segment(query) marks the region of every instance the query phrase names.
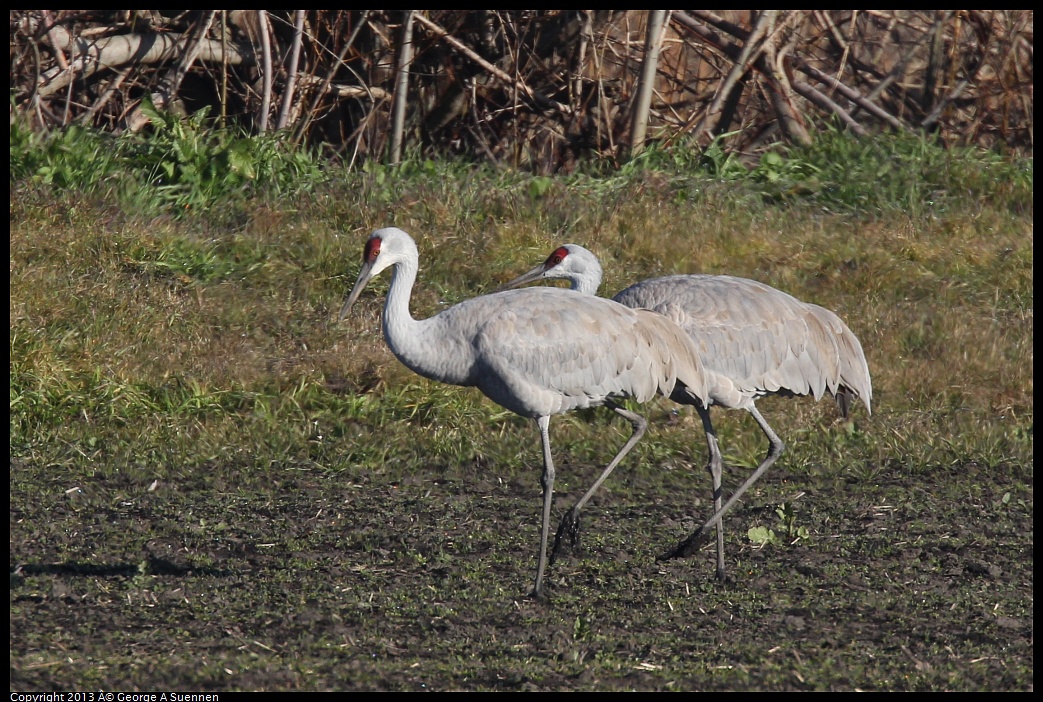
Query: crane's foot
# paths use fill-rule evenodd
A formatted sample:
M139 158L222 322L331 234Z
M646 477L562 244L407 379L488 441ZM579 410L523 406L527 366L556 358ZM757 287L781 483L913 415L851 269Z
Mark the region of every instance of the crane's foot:
M551 584L544 580L536 586L528 593L527 598L534 601L546 603L550 601L553 588Z
M692 533L692 534L672 549L658 556L656 561L663 561L678 558L683 558L692 556L703 546L712 541L709 530L700 529Z
M533 600L540 601L546 601L547 599L546 591L542 588L538 589L534 589L528 594L528 598Z
M550 564L554 563L559 552L566 552L578 549L579 543L580 521L578 512L574 508L566 512L559 525L554 542L550 557Z

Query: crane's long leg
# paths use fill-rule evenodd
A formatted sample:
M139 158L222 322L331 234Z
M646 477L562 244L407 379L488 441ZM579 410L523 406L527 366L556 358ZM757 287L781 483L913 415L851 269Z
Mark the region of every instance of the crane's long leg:
M723 457L720 450L718 440L710 418L709 408L695 403L696 409L702 422L708 447L708 461L707 468L711 475L713 492L712 493L715 514L722 510L722 487ZM717 544L717 557L716 574L717 580L725 580L724 548L723 520L718 522L716 526Z
M541 480L543 496L542 526L536 579L535 584L530 596L538 598L542 596L542 582L547 562L547 548L549 536L549 528L555 471L551 451L549 433L549 416L543 416L536 419L540 431L544 462L544 468Z
M570 548L575 548L578 544L580 524L579 519L580 511L596 491L625 456L642 437L647 429L647 421L642 417L611 402L605 402L605 406L609 408L629 421L634 429L631 436L604 470L595 482L562 518L556 535L551 557L551 563L555 560L560 549L567 540Z
M704 524L673 549L659 556L658 560L664 560L692 555L703 545L708 542L707 532L712 527L720 523L723 517L744 493L762 474L768 470L784 451L785 446L756 408L752 406L749 410L769 440L769 449L766 457L758 467L734 493L724 505Z

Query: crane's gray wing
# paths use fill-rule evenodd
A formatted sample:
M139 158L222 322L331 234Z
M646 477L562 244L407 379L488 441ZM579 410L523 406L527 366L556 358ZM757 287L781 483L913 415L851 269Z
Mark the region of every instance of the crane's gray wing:
M660 316L623 307L611 301L553 288L528 288L477 298L501 306L478 322L474 338L475 354L479 368L475 384L494 401L524 416L540 416L601 404L610 397L631 397L642 403L657 394L670 395L678 379L678 369L696 389L703 383L696 348L681 330Z
M746 398L772 393L812 394L817 400L826 392L836 395L844 388L850 388L869 405L871 393L868 370L862 350L853 334L836 315L823 308L804 303L787 294L756 281L728 276L687 275L653 279L636 284L618 294L614 299L628 306L652 309L670 318L692 336L706 370ZM734 396L723 403L736 406Z

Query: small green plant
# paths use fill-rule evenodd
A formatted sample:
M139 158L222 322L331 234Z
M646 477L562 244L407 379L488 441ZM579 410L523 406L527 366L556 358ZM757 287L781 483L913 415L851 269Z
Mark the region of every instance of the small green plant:
M791 545L811 537L807 527L796 525L796 513L791 503L782 503L776 508L775 512L780 521L780 532ZM776 531L767 527L762 526L749 529L748 538L758 549L768 545L778 545L782 544L782 539Z
M50 134L38 134L19 123L13 123L10 133L10 168L12 182L25 181L50 188L71 189L86 193L113 191L125 202L142 210L161 209L180 215L193 210L206 209L220 198L238 199L258 189L274 195L302 193L327 180L325 165L311 151L291 145L280 133L250 136L234 129L213 129L205 109L187 117L158 109L146 97L141 110L152 121L148 130L116 137L74 125Z
M762 526L749 529L748 533L748 537L753 544L759 548L769 545L778 545L780 541L774 530Z
M124 145L127 160L144 175L144 183L164 205L176 212L191 208L207 207L219 197L241 196L243 187L262 186L276 193L294 192L306 189L323 178L318 161L307 152L288 147L281 135L248 136L230 129L216 130L208 128L208 111L204 109L188 117L157 109L146 99L141 110L152 120L153 130L147 137L130 136Z
M778 201L805 199L838 211L870 212L901 211L918 216L926 212L944 210L965 202L968 197L990 191L1012 209L1022 211L1031 206L1027 199L1032 190L1032 160L1011 162L998 155L977 149L948 149L928 136L904 133L886 134L871 138L858 137L835 126L818 131L812 144L765 153L758 166L749 173L750 180L761 184L765 196Z
M581 615L576 615L573 625L573 641L581 641L587 639L591 633L591 621Z
M33 132L16 121L10 127L10 177L12 182L28 181L48 188L78 190L84 192L95 192L119 176L122 166L115 140L111 136L74 125L49 134Z
M796 524L796 512L791 503L781 503L776 510L776 513L780 519L783 532L791 544L808 539L810 535L807 528Z

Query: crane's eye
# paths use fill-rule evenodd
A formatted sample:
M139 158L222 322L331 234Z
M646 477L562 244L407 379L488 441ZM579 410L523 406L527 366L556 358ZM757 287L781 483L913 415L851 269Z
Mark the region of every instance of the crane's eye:
M568 255L568 250L562 247L555 250L550 256L546 262L551 266L559 265Z
M364 251L364 261L372 263L376 259L380 252L381 240L379 237L374 237L367 240Z

